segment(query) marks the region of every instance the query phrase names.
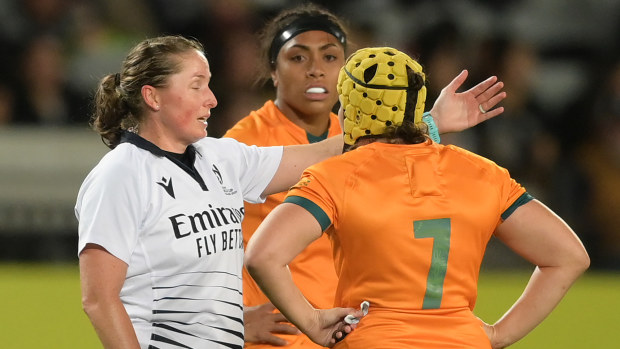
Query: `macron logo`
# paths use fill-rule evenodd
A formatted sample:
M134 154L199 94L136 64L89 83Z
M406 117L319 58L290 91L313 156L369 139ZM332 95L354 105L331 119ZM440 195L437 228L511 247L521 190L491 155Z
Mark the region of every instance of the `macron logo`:
M174 199L175 197L174 191L172 185L172 178L168 179L167 179L164 177L162 177L161 181L156 183L163 187L170 196Z

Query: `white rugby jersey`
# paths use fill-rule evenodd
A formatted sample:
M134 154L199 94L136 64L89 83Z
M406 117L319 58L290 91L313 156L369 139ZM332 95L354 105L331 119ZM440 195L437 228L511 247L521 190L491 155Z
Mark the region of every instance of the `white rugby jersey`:
M104 156L83 182L78 195L75 211L79 222L79 252L89 243L97 244L128 264L127 274L120 296L132 322L142 348L242 348L244 344L242 294L243 243L241 225L244 214L243 201L262 202L260 195L275 173L282 157L282 147L263 148L244 145L232 139L206 138L194 144L196 176L191 175L186 166L175 159L167 157L161 149L135 134L125 133L121 144Z

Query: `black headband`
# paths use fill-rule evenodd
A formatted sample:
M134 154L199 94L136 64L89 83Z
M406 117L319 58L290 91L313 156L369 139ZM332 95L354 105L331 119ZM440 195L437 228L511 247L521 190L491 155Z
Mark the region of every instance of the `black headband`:
M326 32L335 36L342 45L346 47L346 36L342 29L325 15L316 15L318 16L306 17L299 17L279 31L272 41L269 53L270 63L275 64L279 51L286 42L298 35L304 32L317 30Z

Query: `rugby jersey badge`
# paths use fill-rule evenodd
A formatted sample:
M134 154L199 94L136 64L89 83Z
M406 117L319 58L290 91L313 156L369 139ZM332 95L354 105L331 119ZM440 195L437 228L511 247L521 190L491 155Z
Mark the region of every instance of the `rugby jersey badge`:
M310 178L306 177L304 177L296 184L289 189L292 189L299 188L308 186L309 185L311 181Z
M171 177L168 179L164 177L162 177L160 182L155 182L158 184L163 187L170 196L171 196L174 200L175 198L174 190L172 184L172 179Z
M217 179L221 186L224 193L224 194L229 195L233 195L237 194L237 190L233 188L226 187L223 182L223 178L220 171L217 166L214 163L212 166L212 170Z

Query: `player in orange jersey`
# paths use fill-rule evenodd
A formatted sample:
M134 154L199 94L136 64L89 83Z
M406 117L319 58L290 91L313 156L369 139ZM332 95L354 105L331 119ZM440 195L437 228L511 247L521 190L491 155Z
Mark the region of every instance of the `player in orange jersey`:
M359 50L350 57L340 73L338 82L346 152L309 168L284 201L265 220L248 243L245 260L247 269L276 307L295 325L318 344L342 348L503 348L521 339L544 319L560 301L571 285L589 266L589 257L582 244L569 226L540 202L534 199L504 169L487 159L455 146L443 146L431 140L422 121L425 98L425 77L420 65L402 52L386 47ZM474 315L478 276L487 243L493 234L536 267L523 295L494 325L488 325ZM342 309L321 309L308 302L302 289L296 286L287 266L308 245L323 236L330 238L338 277L335 306L349 308L359 323L350 326L342 316ZM367 317L353 309L364 301L371 303Z
M336 88L338 73L344 63L347 39L344 27L339 19L327 11L314 5L304 5L277 15L265 28L262 34L262 40L265 80L270 76L276 88L276 98L266 102L262 108L252 112L228 131L225 135L250 145L260 146L306 144L342 134L337 115L331 112L338 99ZM484 114L477 107L481 102L489 110L506 96L501 90L503 85L494 76L465 93L456 93L457 88L463 83L467 75L463 72L444 91L431 112L436 119L440 132L460 131L501 113L503 109L498 107ZM299 334L296 329L284 323L285 319L280 313L272 314L273 307L244 269L244 303L247 307L245 314L246 348L264 348L276 345L317 348L306 336ZM325 237L314 242L289 265L296 282L313 305L321 308L332 307L337 280L329 240ZM246 204L243 225L244 242L248 241L260 223L274 207L283 202L286 192L269 196L264 204Z

